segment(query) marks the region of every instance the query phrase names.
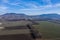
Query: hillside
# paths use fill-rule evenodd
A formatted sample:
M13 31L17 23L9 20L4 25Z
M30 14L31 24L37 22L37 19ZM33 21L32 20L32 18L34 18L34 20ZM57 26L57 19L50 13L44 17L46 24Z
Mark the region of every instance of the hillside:
M46 21L50 20L57 21L55 20L60 21L60 15L59 14L55 14L51 13L53 14L48 14L36 15L28 15L21 13L23 14L19 13L21 14L15 13L5 13L7 14L0 15L0 20L13 21L26 20L31 20L42 21L40 20Z
M4 14L0 16L1 18L2 19L7 21L10 20L8 21L15 20L13 21L23 20L28 17L26 16L28 15L23 14L19 14L13 13L7 13L5 14Z
M40 21L39 23L41 24L37 25L34 25L35 28L42 34L43 38L43 39L50 40L48 39L53 40L60 40L60 24L58 24L50 22L44 21Z

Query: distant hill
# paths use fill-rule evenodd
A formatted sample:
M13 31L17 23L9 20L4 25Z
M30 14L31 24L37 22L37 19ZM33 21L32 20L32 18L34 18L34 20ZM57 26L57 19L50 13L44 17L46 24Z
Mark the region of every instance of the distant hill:
M5 20L23 20L28 17L26 16L28 15L23 14L19 14L13 13L7 13L2 15L1 14L1 18Z
M56 14L48 14L36 15L32 15L32 16L20 13L21 14L13 13L7 13L2 15L1 14L0 19L8 20L12 21L10 20L16 20L14 21L19 20L40 20L38 21L42 20L46 21L47 20L60 20L60 15Z
M32 19L37 20L45 20L43 21L48 20L60 20L60 15L58 14L44 14L40 15L30 16Z
M42 15L39 16L43 18L54 19L60 19L60 15L56 14L44 14Z

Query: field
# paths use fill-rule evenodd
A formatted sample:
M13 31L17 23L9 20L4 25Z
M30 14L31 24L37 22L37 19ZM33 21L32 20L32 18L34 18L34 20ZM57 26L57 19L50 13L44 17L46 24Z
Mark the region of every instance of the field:
M2 25L0 25L0 26L5 27L17 26L23 26L21 25L26 26L26 24L30 24L32 22L28 21L3 21L1 22L0 23L2 23Z
M26 24L27 24L31 23L27 21L28 22L24 21L13 21L7 22L9 21L4 21L2 22L0 22L1 23L3 24L1 25L0 26L1 27L4 27L2 29L0 28L0 40L34 40L30 34L31 33L29 29L27 28Z
M45 21L41 21L40 20L39 25L33 25L42 35L43 39L50 40L60 40L60 24L58 24L50 22Z
M60 40L60 24L55 23L46 21L39 21L38 23L40 24L36 25L33 25L34 28L40 32L42 36L42 40ZM24 25L28 24L29 23L31 22L25 22L21 21L23 22L15 21L17 22L1 22L7 25L1 25L4 26L18 26L23 24Z

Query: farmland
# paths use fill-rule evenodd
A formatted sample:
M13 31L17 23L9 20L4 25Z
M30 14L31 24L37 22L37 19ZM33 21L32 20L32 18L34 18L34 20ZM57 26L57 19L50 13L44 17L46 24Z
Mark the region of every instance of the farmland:
M34 26L42 35L43 39L50 40L60 40L60 24L58 24L50 22L45 21L41 21L40 20L39 25L34 25Z
M33 27L41 33L42 37L43 40L60 40L60 24L55 23L46 21L39 21L38 23L40 24L36 25L33 25ZM14 22L3 22L1 23L5 23L2 25L1 26L8 26L6 27L10 26L14 26L25 25L32 22L27 21L29 22L24 21L23 23L23 21L19 22L21 21L18 21ZM4 24L5 24L7 24L5 25Z

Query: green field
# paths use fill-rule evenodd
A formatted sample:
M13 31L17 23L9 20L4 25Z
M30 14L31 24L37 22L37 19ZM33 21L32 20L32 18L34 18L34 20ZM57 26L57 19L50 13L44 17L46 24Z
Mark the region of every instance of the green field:
M48 40L48 39L53 40L60 40L60 24L58 24L50 22L45 21L41 21L40 23L39 21L39 25L34 25L35 28L42 34L43 38L43 39L47 39Z

